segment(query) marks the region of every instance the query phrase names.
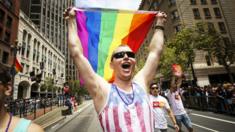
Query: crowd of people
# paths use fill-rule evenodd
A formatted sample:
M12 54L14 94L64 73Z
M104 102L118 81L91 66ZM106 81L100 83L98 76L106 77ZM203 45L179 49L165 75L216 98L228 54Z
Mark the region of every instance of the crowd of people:
M184 102L187 107L193 106L196 108L203 110L211 110L217 112L224 112L234 114L235 98L235 84L228 83L225 83L221 84L209 85L202 87L193 87L189 86L185 87L182 87L181 92L181 93L184 98Z

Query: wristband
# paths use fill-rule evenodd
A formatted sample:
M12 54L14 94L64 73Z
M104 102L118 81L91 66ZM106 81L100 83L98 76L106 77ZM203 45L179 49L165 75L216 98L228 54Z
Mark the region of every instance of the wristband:
M164 31L164 27L162 26L157 25L156 24L155 29L159 29L163 31Z

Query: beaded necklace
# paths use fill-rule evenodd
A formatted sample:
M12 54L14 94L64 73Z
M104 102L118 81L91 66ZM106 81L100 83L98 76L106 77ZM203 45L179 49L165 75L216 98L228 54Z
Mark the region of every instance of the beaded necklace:
M9 115L10 117L8 121L7 127L5 131L6 132L8 132L8 130L10 126L12 119L12 114L10 113Z
M132 88L132 97L134 98L131 98L131 102L126 102L121 95L116 85L114 85L115 88L118 94L121 99L126 105L127 106L133 103L135 94L134 95L133 86L131 84Z

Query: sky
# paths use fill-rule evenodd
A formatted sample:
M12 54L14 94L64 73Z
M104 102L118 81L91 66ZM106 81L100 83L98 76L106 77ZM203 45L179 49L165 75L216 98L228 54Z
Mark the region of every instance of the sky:
M141 2L141 0L75 0L75 6L77 7L88 8L86 7L93 8L104 8L115 9L132 10L138 10L139 6Z

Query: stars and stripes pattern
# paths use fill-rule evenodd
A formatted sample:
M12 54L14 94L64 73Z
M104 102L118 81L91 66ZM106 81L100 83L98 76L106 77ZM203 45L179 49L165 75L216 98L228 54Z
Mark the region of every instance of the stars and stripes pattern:
M152 119L152 112L150 104L149 99L146 92L138 84L134 83L133 84L133 90L135 97L134 95L133 103L128 105L125 104L120 97L116 90L114 85L111 86L111 88L106 105L105 104L104 109L100 112L99 116L99 120L104 132L150 132L153 130ZM123 90L118 92L123 92L124 94Z

